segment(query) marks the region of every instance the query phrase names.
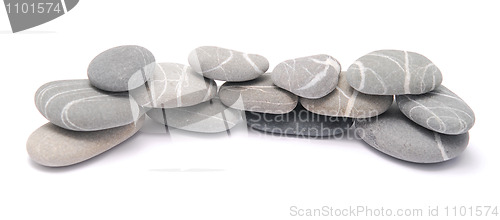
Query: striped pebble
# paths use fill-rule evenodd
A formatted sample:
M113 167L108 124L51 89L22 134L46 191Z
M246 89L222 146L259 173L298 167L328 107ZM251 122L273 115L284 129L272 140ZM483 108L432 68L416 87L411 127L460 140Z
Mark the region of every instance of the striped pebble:
M103 91L95 88L90 84L89 80L64 80L51 82L44 85L39 88L35 95L35 104L41 114L54 124L63 128L76 131L93 131L100 130L122 126L132 123L144 113L134 101L130 99L127 93L112 93Z

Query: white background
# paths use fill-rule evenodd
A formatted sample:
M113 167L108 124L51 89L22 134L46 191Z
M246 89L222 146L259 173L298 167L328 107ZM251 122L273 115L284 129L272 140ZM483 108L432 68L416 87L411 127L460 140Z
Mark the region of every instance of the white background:
M51 22L17 34L11 34L6 11L0 8L0 90L2 119L0 157L0 219L281 219L308 219L290 216L290 205L302 208L320 208L325 205L340 208L363 205L373 208L421 208L425 210L430 206L441 206L441 217L445 206L500 206L499 156L497 107L499 75L500 5L492 1L277 1L148 1L82 1L69 13ZM272 68L281 61L292 58L323 53L336 57L345 69L360 56L377 49L402 49L424 54L438 66L444 75L443 83L467 102L476 113L476 125L470 132L470 145L462 156L449 162L433 165L420 165L403 162L384 155L359 141L351 140L284 138L236 129L230 138L224 135L209 136L180 133L169 137L159 134L141 133L110 151L91 160L71 167L54 169L41 167L30 161L25 149L25 143L31 132L47 122L34 105L34 92L44 83L55 80L85 78L87 66L94 56L106 49L125 44L142 45L152 51L159 62L175 62L187 64L187 56L193 48L204 45L214 45L263 55L269 59Z

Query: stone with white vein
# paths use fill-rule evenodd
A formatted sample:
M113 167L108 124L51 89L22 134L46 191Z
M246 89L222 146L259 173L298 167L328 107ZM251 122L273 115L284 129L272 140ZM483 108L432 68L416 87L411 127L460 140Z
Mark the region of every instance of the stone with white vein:
M416 123L426 128L440 133L454 135L466 133L471 129L475 121L475 116L472 110L461 98L444 86L442 85L428 93L420 95L402 95L396 97L397 102L400 109L407 117Z
M251 128L265 132L283 135L290 135L302 137L326 137L340 134L347 131L351 127L353 120L348 118L332 117L315 114L306 110L299 104L293 111L286 114L270 114L246 111L246 115L247 125Z
M155 121L159 123L183 130L204 133L216 133L226 131L232 128L242 121L242 111L226 107L217 96L211 100L196 105L187 107L160 109L162 108L154 108L147 112L147 115Z
M403 160L418 163L436 163L446 161L454 158L460 155L467 147L469 140L469 133L457 135L446 135L431 131L415 123L402 114L396 104L393 104L389 110L383 114L377 117L368 119L359 119L355 120L356 134L371 146L380 151L393 157Z
M146 80L152 76L155 65L155 58L151 52L145 48L133 45L126 45L112 48L103 52L94 58L89 65L87 72L88 73L88 77L93 86L106 91L117 92L124 92L138 87L144 84Z
M66 80L50 82L40 87L35 95L35 103L37 108L41 114L54 124L67 129L77 131L93 131L100 130L127 125L134 121L144 113L142 109L129 97L128 93L118 93L108 92L97 89L90 84L89 80L81 79L83 80Z
M429 59L422 55L413 52L394 50L382 50L375 51L364 56L355 61L347 70L347 81L353 88L365 94L384 95L422 94L433 90L441 84L442 80L442 75L440 71Z
M319 54L321 55L317 55L287 60L277 65L272 72L272 77L274 84L301 97L315 99L323 97L332 92L337 85L340 71L341 71L341 66L337 60L328 55Z
M293 94L274 85L272 80L270 74L265 74L254 80L243 82L227 82L222 85L219 91L219 96L223 104L232 108L241 110L275 114L283 114L291 111L298 105L298 97Z
M147 83L140 87L129 92L134 99L135 99L140 106L147 108L173 108L191 106L210 100L217 94L217 86L214 80L208 79L194 72L191 67L185 65L174 63L157 63L153 76Z
M385 112L390 107L393 102L393 96L387 95L370 95L361 93L354 89L347 83L346 76L346 72L341 72L340 75L338 84L334 91L326 96L318 99L314 99L300 98L300 103L308 110L317 114L330 116L356 118L367 118L379 115Z
M265 73L269 67L269 62L265 57L255 54L249 54L233 50L211 46L203 46L195 49L188 55L188 61L194 71L210 79L234 82L248 81L256 78Z
M28 154L33 161L44 166L53 167L58 167L67 166L82 162L92 158L118 145L132 136L142 127L144 120L144 115L137 121L124 126L104 130L87 132L73 131L61 128L51 123L47 123L32 133L28 139L26 145Z

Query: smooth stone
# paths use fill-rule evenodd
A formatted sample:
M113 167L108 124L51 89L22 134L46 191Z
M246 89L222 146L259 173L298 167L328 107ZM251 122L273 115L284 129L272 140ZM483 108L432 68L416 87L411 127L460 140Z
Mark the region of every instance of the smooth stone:
M378 150L393 157L410 162L421 163L434 163L443 162L454 158L458 156L466 149L469 139L469 133L458 135L448 135L437 133L422 127L407 118L394 103L389 110L380 116L368 119L358 119L355 121L356 133L368 144Z
M442 80L442 75L439 69L427 58L417 53L405 51L393 50L380 50L368 54L360 58L351 65L347 71L347 81L353 88L363 93L377 95L392 95L415 94L422 94L433 90L441 84Z
M96 56L90 63L87 71L89 80L93 86L106 91L117 92L124 92L138 87L144 84L146 80L152 76L155 66L155 59L152 53L148 50L142 47L133 45L127 45L109 49Z
M91 131L102 130L126 125L132 123L144 113L143 109L138 106L132 99L130 99L128 93L115 93L103 91L92 86L88 80L83 79L81 80L66 80L50 82L40 87L35 95L35 104L40 113L52 123L63 128L76 131Z
M201 103L197 105L186 107L164 109L158 108L154 108L147 112L147 115L155 121L162 124L172 127L184 130L203 133L216 133L226 131L232 128L242 121L242 116L243 112L239 110L229 108L222 104L219 98L217 97L209 101Z
M185 65L174 63L157 63L154 72L153 77L144 85L134 90L130 91L131 96L135 99L140 106L147 108L173 108L191 106L207 101L216 96L217 92L217 86L214 80L205 78L193 71L191 67Z
M92 158L114 147L123 142L132 136L142 127L144 120L144 115L138 121L124 126L99 131L85 132L73 131L61 128L50 123L48 123L39 128L31 134L27 141L27 150L30 157L33 161L44 166L53 167L58 167L67 166L79 163Z
M223 104L232 108L248 111L258 112L262 113L281 114L287 113L293 110L297 106L298 100L297 96L274 85L271 78L270 74L265 74L258 78L251 81L243 82L227 82L223 84L219 90L219 96Z
M340 75L338 84L334 91L323 98L317 99L300 98L300 103L308 110L317 114L338 117L361 118L367 118L379 115L387 111L393 102L393 96L385 95L387 96L379 95L370 95L361 93L354 89L347 83L346 76L346 72L341 72Z
M239 82L252 80L264 74L269 69L269 63L267 59L261 55L249 54L233 50L211 46L203 46L195 49L189 54L188 61L194 71L210 79L234 82Z
M454 135L466 133L471 129L475 121L475 116L472 110L461 98L444 86L442 85L430 92L422 95L402 95L396 97L397 103L403 114L416 123L426 128L439 133Z
M315 99L323 97L332 92L337 85L340 71L341 73L341 66L337 60L328 55L314 55L285 61L277 65L272 72L272 79L275 85L293 93L300 97Z
M293 111L286 114L270 114L246 111L246 115L247 125L251 128L265 132L277 134L298 136L307 137L326 137L336 135L347 131L353 123L353 120L348 118L330 117L316 114L309 112L300 105L298 105Z

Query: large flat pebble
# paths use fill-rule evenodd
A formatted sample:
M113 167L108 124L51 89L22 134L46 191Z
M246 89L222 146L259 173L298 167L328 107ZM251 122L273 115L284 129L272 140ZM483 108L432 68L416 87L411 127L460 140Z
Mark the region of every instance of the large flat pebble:
M144 121L144 115L138 121L124 126L99 131L85 132L72 131L61 128L50 123L45 124L30 135L26 144L28 153L31 159L35 162L44 166L53 167L58 167L67 166L82 162L98 155L116 146L126 140L137 132L141 128Z
M37 108L41 114L54 124L66 129L78 131L93 131L100 130L127 125L134 121L144 113L142 109L134 101L130 99L128 93L117 93L107 92L97 89L90 84L89 80L65 80L51 82L44 85L39 88L35 95L35 103Z

